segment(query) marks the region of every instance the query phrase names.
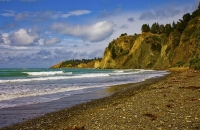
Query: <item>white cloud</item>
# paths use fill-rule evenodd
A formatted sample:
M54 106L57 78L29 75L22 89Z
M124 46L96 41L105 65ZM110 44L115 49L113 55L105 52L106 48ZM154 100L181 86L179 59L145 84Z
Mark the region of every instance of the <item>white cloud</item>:
M26 30L23 28L22 28L17 31L11 34L9 37L11 44L11 45L20 46L25 46L29 45L34 44L34 43L39 37L36 33L31 30Z
M50 17L55 18L67 18L71 16L78 16L88 14L92 12L88 10L75 10L73 11L72 11L65 13L58 12L56 13L52 16Z
M63 23L55 23L51 25L51 29L57 32L62 34L69 35L80 38L84 40L90 41L92 42L96 42L101 41L107 38L112 34L114 30L113 31L114 26L115 26L113 22L103 21L102 22L98 22L92 25L86 26L81 26L79 25L75 26Z
M52 38L47 40L44 42L46 45L52 45L57 43L60 42L60 39L56 38Z
M40 45L44 45L45 40L42 38L41 37L38 41L39 46Z
M10 10L3 10L4 12L0 14L1 16L8 17L14 17L14 19L18 21L25 20L39 21L46 20L46 19L50 19L55 18L53 19L60 18L67 18L71 16L78 16L88 14L92 12L88 10L77 10L71 11L64 13L66 12L51 11L35 12L28 12L26 11L22 12L18 12L18 13L14 11Z
M10 44L9 35L8 33L2 33L0 37L0 44L2 44L6 45Z
M5 12L1 14L0 15L1 15L5 17L11 17L15 16L15 12L11 10L4 10Z
M77 10L68 12L70 14L73 16L73 15L77 16L91 13L91 11L87 10Z
M194 11L194 9L196 9L194 5L193 4L189 5L180 5L174 4L170 3L172 4L167 5L163 7L163 6L156 8L150 11L149 10L142 13L139 18L141 20L161 20L174 17L178 17L181 13L182 16L184 13L190 13ZM194 2L194 3L198 3L196 2L198 1Z
M30 17L30 13L26 12L22 12L24 13L19 13L16 15L15 16L15 20L20 21L21 20L25 20L29 18Z

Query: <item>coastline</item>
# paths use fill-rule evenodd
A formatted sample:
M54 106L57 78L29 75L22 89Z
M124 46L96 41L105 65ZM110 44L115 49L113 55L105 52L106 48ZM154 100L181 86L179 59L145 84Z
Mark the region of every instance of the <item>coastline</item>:
M70 127L77 126L84 126L86 130L95 129L177 129L200 129L200 93L200 71L188 70L183 71L179 72L174 71L169 75L159 78L155 78L147 80L146 81L132 84L116 86L121 89L113 90L116 91L113 95L104 98L96 99L90 102L84 103L68 108L55 112L50 113L40 117L18 124L2 128L2 130L17 129L66 129ZM113 87L110 87L107 91L111 91Z

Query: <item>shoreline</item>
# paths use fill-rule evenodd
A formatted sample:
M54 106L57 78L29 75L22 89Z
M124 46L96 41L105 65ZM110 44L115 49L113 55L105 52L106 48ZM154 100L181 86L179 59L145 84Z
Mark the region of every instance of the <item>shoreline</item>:
M120 85L116 87L119 88L122 86L122 88L114 91L118 91L112 95L104 98L97 99L55 112L49 113L43 116L35 118L19 124L2 128L2 130L17 129L66 129L70 127L77 126L83 126L87 129L139 129L147 129L145 128L154 129L162 128L164 129L179 128L177 129L196 128L200 128L200 112L197 106L200 101L200 80L199 82L200 72L192 70L187 70L182 72L172 72L171 74L158 78L149 79L143 82L129 84L124 88L125 85ZM190 114L185 113L183 108L190 109ZM185 123L185 118L192 118L192 120L186 120L190 122ZM193 86L194 89L187 89L188 86ZM182 100L182 98L189 98L189 101ZM109 92L112 87L112 86L108 88ZM194 108L188 107L192 105L194 106ZM194 97L190 97L192 93ZM175 124L172 122L177 122ZM179 117L183 117L183 119Z
M57 111L77 105L82 103L87 102L104 97L110 95L108 94L110 93L103 89L99 89L99 90L90 91L78 94L76 94L66 97L56 100L50 101L52 102L47 102L35 104L25 105L12 107L4 108L0 109L0 129L4 127L10 126L15 124L22 123L28 120L34 119L35 118L40 117L48 113L54 112Z

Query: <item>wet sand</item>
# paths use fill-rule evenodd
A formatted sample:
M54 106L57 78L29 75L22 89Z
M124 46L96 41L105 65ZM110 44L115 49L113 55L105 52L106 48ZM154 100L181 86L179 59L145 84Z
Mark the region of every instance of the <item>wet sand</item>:
M44 115L44 114L56 111L79 104L86 102L93 101L91 100L98 99L109 95L112 93L105 91L107 90L96 90L98 91L93 91L85 93L77 94L64 98L57 100L49 102L36 104L21 106L0 109L0 128L18 123L23 122L27 120L32 119L36 117Z
M106 91L112 92L116 92L112 95L104 98L93 100L93 101L81 104L68 108L55 112L50 113L40 117L18 124L8 127L2 128L3 130L34 129L51 129L62 130L67 129L74 126L83 126L87 130L106 130L125 129L123 130L132 129L160 129L158 130L167 129L200 129L200 71L188 70L182 71L173 71L170 75L163 78L147 80L147 81L141 83L131 84L124 86L124 85L116 87L111 87Z

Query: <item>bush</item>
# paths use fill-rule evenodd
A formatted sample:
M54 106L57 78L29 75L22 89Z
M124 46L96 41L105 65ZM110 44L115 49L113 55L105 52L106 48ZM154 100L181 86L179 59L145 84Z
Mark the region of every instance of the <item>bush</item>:
M172 40L173 48L175 48L179 45L181 36L181 33L176 30L175 31L171 33Z
M200 58L195 58L191 60L190 61L190 68L192 68L196 70L200 70Z
M120 35L122 36L127 36L127 33L123 33L123 34Z
M158 43L154 43L151 45L151 49L154 51L160 52L162 47L161 44Z
M115 59L117 56L115 48L113 47L111 51L112 57L112 59Z
M184 61L180 61L176 63L177 68L178 67L182 67L185 63Z
M166 50L165 49L166 56L171 49L171 46L168 46Z
M151 44L151 49L152 51L156 51L160 52L162 47L161 44L161 40L158 36L154 35L152 35L148 37L145 39L146 44Z
M129 54L129 50L123 50L121 54L122 56L125 55Z

